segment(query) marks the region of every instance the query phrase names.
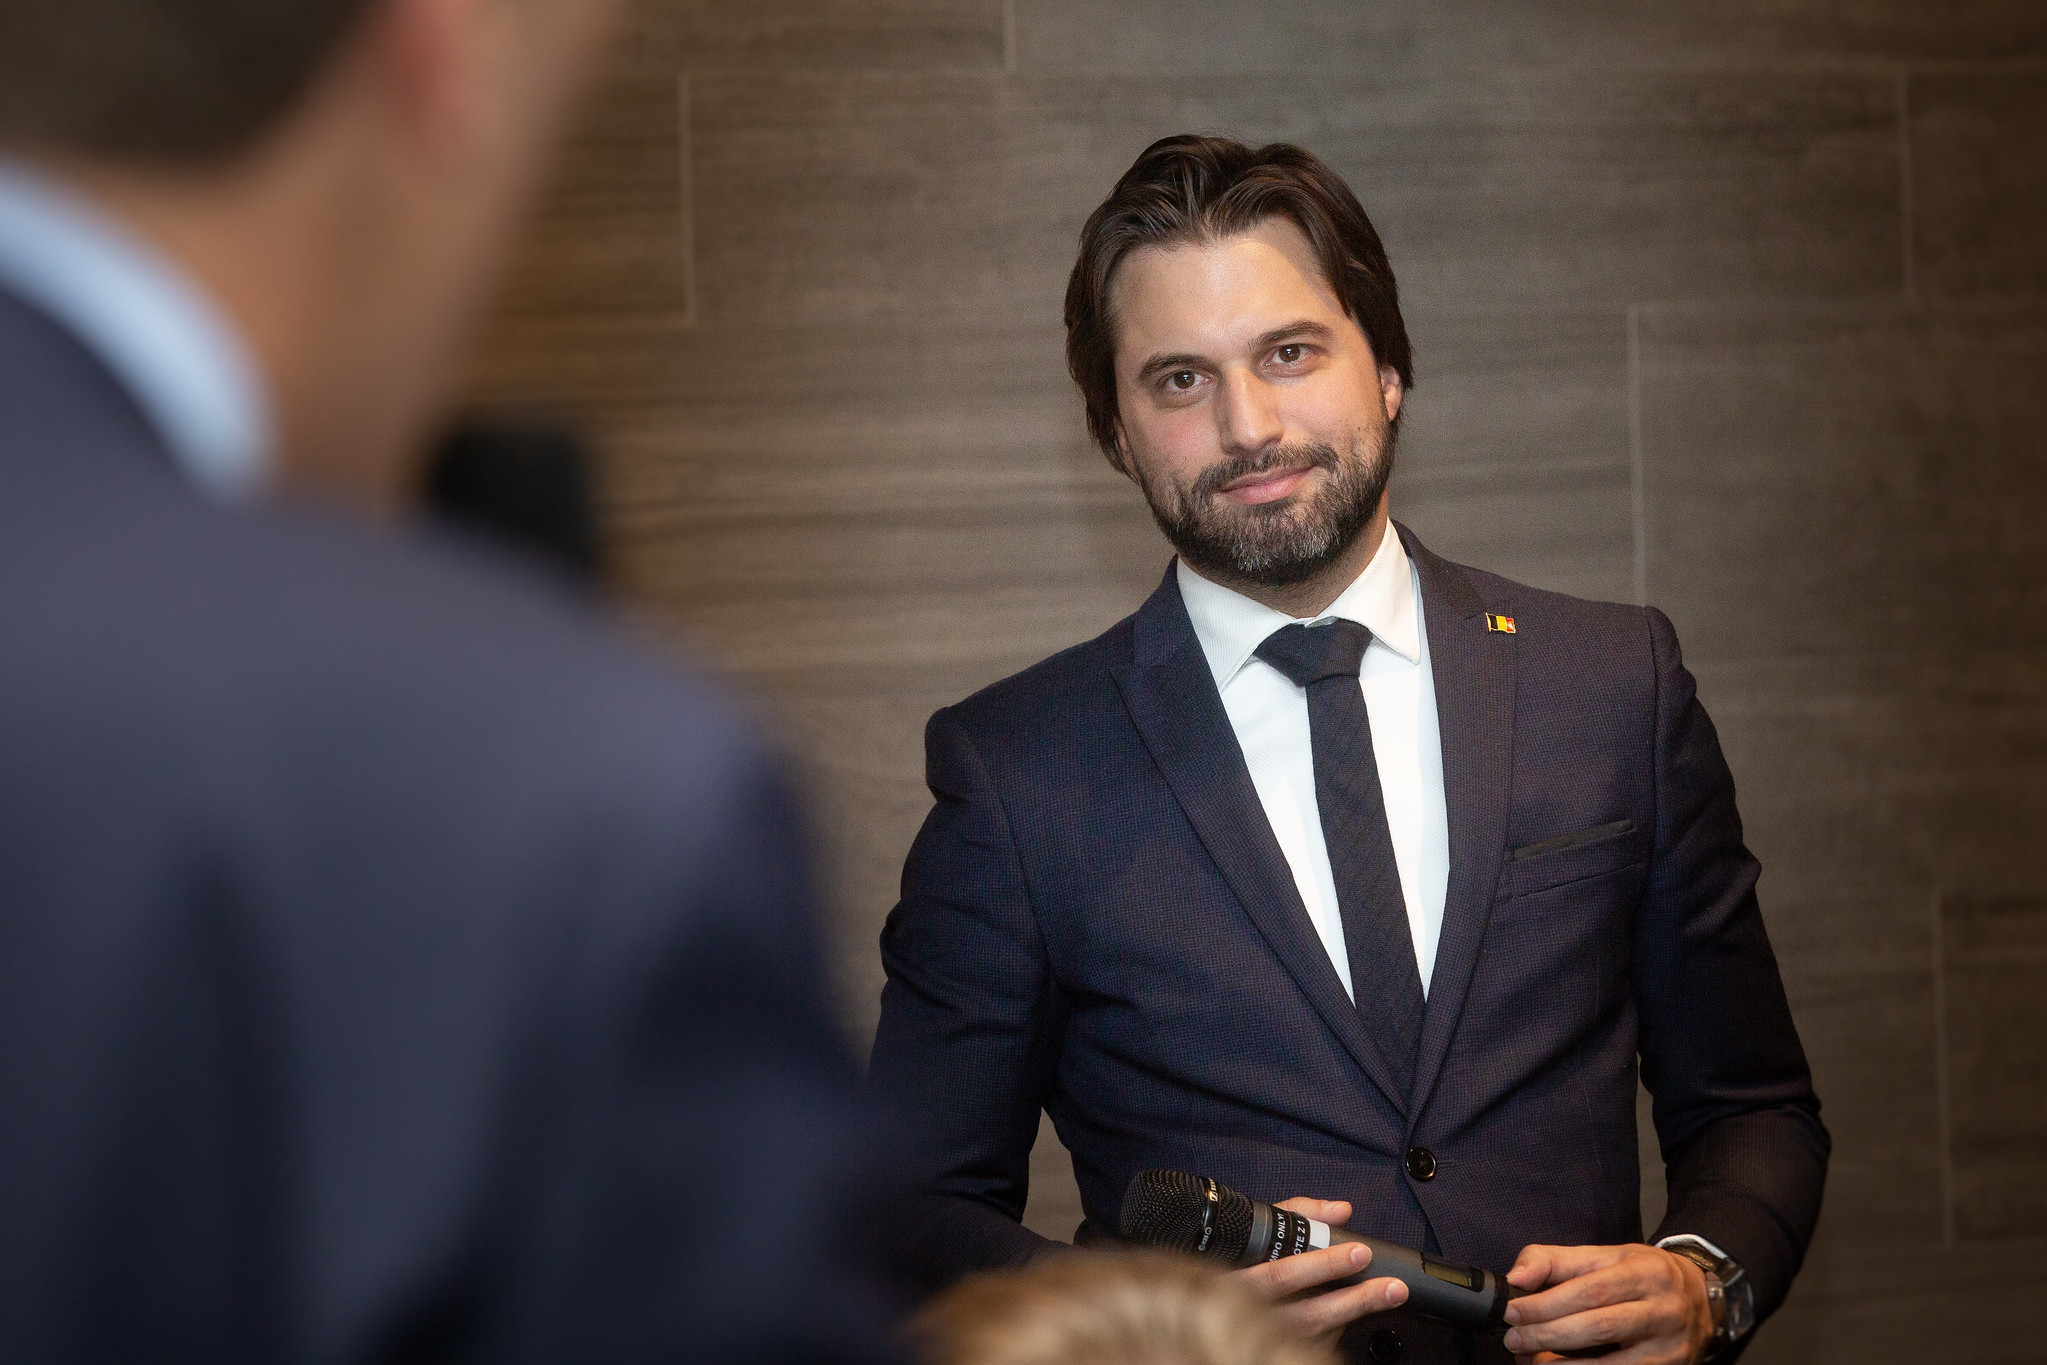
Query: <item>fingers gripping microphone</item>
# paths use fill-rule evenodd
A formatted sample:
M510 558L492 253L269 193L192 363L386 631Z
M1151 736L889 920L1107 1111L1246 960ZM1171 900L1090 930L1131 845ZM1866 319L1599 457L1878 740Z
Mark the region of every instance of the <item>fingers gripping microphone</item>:
M1368 1269L1345 1284L1372 1278L1398 1278L1410 1291L1406 1307L1425 1316L1472 1331L1502 1331L1506 1303L1524 1293L1490 1272L1443 1262L1406 1247L1349 1232L1249 1198L1213 1180L1178 1172L1150 1169L1132 1178L1121 1212L1121 1236L1134 1243L1197 1254L1233 1266L1248 1266L1339 1243L1362 1243L1373 1253Z

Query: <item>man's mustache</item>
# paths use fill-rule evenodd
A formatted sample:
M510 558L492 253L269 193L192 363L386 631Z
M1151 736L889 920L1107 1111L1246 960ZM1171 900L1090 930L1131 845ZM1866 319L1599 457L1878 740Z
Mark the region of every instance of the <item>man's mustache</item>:
M1315 467L1334 472L1339 468L1340 458L1333 446L1317 443L1274 448L1229 459L1205 469L1196 479L1190 490L1190 498L1204 502L1211 499L1226 485L1239 479L1273 470Z

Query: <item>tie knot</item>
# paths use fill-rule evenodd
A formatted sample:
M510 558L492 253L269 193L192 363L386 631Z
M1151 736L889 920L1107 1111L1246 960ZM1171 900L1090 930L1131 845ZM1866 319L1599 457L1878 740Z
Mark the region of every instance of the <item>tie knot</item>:
M1304 689L1317 682L1336 677L1358 678L1363 655L1372 637L1369 629L1355 622L1338 618L1324 625L1308 626L1293 623L1274 632L1257 647L1255 655L1279 670L1296 685Z

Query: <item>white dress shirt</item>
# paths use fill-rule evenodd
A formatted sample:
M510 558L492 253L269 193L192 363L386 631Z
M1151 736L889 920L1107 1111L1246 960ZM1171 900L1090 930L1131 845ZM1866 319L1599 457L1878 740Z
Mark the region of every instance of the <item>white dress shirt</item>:
M1429 989L1442 923L1449 868L1447 817L1437 710L1417 575L1389 520L1382 543L1365 569L1325 612L1302 623L1343 618L1364 625L1373 636L1361 663L1360 677L1398 870L1424 995ZM1178 585L1270 824L1321 941L1347 991L1354 994L1334 882L1316 797L1306 692L1253 653L1267 636L1297 619L1202 578L1182 561L1178 566Z
M255 492L264 478L272 439L268 396L235 328L197 284L154 248L68 190L19 162L0 157L0 285L48 314L105 364L143 412L186 477L209 494L230 500Z

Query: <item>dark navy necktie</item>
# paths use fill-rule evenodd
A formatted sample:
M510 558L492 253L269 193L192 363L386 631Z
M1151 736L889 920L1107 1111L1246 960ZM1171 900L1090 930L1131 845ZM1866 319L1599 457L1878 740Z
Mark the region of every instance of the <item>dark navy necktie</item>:
M1357 622L1337 620L1318 626L1288 625L1268 636L1255 653L1307 692L1316 797L1339 904L1355 1004L1368 1030L1389 1061L1403 1093L1411 1087L1425 1004L1360 682L1360 665L1372 633Z

